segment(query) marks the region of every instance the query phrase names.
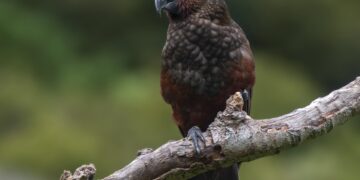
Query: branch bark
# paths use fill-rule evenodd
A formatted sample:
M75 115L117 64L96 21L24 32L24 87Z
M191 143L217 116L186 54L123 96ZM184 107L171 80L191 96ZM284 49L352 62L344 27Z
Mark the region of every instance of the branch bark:
M276 154L287 148L296 146L306 140L320 136L329 132L335 127L345 123L352 116L360 114L360 76L356 80L324 97L316 99L309 105L282 116L269 119L255 120L245 114L245 112L241 111L243 103L240 93L233 95L227 102L227 107L223 112L219 112L215 120L204 134L206 141L206 146L201 155L196 156L191 141L187 138L166 143L154 151L147 149L140 152L138 157L124 168L115 172L103 180L118 180L127 179L142 180L155 179L159 180L166 179L184 179L189 178L206 171L228 166L237 162L251 161L266 156Z

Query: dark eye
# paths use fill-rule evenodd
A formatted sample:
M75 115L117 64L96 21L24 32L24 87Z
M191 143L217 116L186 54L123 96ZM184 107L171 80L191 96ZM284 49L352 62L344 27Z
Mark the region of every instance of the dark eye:
M165 9L171 14L174 15L178 15L180 14L178 6L175 0L168 0L168 2L166 6L165 5Z

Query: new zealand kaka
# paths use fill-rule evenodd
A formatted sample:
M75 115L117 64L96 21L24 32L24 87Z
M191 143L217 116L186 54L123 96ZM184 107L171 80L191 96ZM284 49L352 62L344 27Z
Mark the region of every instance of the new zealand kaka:
M197 153L200 154L201 150L199 144L203 139L202 132L206 130L211 122L213 122L218 111L224 110L226 104L226 100L231 95L238 91L242 92L245 100L244 110L250 113L250 103L252 95L252 90L255 80L255 67L253 57L249 43L243 31L240 27L230 16L225 0L155 0L156 9L160 12L165 12L169 20L166 42L162 52L163 57L161 75L161 92L164 99L172 107L174 119L183 136L190 136L194 144ZM197 176L191 179L202 180L213 180L217 179L227 180L238 179L238 164L234 164L233 166L208 172Z

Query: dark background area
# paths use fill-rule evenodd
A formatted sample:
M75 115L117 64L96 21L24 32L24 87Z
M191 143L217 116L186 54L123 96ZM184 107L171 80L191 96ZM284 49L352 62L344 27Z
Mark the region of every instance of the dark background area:
M147 147L155 148L171 139L180 139L180 134L171 119L171 108L162 101L159 88L160 54L165 39L167 20L156 13L153 0L85 0L44 1L40 0L1 0L0 5L0 179L57 179L64 169L73 169L84 163L95 163L98 170L98 178L105 176L129 163L136 155L137 150ZM275 0L227 0L234 19L240 24L247 34L255 55L257 66L257 82L254 93L253 118L267 118L277 116L306 105L314 99L346 84L360 74L360 0L311 0L297 1ZM358 179L360 165L359 116L343 126L336 129L328 135L306 143L301 146L274 156L243 164L241 171L242 179L320 179Z

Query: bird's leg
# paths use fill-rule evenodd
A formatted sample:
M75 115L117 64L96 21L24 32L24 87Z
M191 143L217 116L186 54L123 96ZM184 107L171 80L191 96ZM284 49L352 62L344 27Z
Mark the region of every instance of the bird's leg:
M249 93L245 88L242 92L241 90L241 94L244 102L243 111L246 111L248 115L249 113L250 115L250 95Z
M245 88L242 92L241 90L241 94L244 102L248 101L250 99L249 94L249 93Z
M201 152L200 144L199 143L201 142L205 144L205 139L200 128L197 126L193 126L188 132L187 137L190 137L192 141L195 148L196 153L198 156Z

